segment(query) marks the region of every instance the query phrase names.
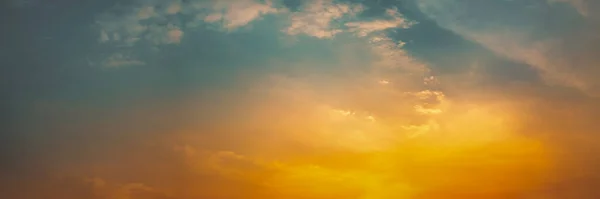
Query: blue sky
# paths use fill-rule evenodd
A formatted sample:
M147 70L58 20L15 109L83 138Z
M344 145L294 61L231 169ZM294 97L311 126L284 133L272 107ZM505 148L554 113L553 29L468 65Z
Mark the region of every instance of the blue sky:
M599 183L597 146L589 141L598 139L597 127L600 61L600 4L593 0L372 0L305 0L200 0L62 1L14 0L3 3L3 28L0 75L0 120L0 172L9 175L9 197L20 199L36 198L38 194L51 198L152 198L148 195L135 195L132 190L169 198L278 198L459 198L463 197L514 198L573 198L596 198L600 193L590 188ZM491 157L498 151L505 152L515 168L543 170L547 172L513 179L507 189L490 189L506 182L489 180L488 188L476 193L468 181L476 175L467 173L445 176L450 179L457 178L457 185L438 184L403 173L406 179L396 179L391 183L378 179L380 168L360 167L349 173L313 156L341 153L353 160L399 149L416 150L408 143L415 142L436 150L443 146L482 147L482 156ZM403 196L375 190L364 184L329 185L326 176L370 178L383 189L396 189L389 184L411 187ZM289 174L312 167L306 165L318 165L326 175L296 181ZM236 161L212 168L185 165L190 161L203 165L215 157ZM475 167L485 167L482 176L505 171L503 166L490 166L474 160ZM264 185L272 183L309 190L305 196L284 188ZM339 187L325 191L299 183L312 180L323 186ZM443 160L451 162L475 156L460 153ZM211 182L214 191L188 191ZM227 195L223 187L233 187L246 195ZM224 170L242 173L244 183L238 184L239 179ZM533 165L522 159L548 157ZM453 173L449 168L437 168L440 173ZM59 188L50 188L58 183L69 184ZM533 152L515 155L512 151L528 151ZM402 175L385 170L384 175ZM505 144L515 148L493 148Z

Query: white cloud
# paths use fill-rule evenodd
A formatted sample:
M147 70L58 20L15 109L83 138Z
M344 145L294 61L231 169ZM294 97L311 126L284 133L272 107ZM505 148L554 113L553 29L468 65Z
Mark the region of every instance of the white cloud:
M318 38L330 38L345 31L354 32L360 37L364 37L370 34L393 28L408 28L415 23L404 18L402 14L395 9L386 9L386 19L380 19L369 21L360 21L353 17L361 13L365 8L360 4L337 3L332 0L315 0L307 2L301 11L291 14L290 19L290 26L283 30L286 34L293 35L304 34ZM350 21L343 24L342 21Z
M304 34L319 38L330 38L343 31L340 27L336 27L336 20L339 20L346 15L350 15L351 16L359 13L364 9L362 5L356 4L335 3L331 0L315 0L311 2L307 2L301 12L293 13L291 16L291 22L290 26L283 30L286 34L293 35Z
M362 21L353 17L359 14L365 9L362 5L358 4L337 3L331 0L316 0L307 2L305 6L297 12L290 15L290 25L283 31L289 35L296 35L303 34L322 39L331 38L340 33L345 32L355 33L359 37L364 37L369 41L370 45L368 45L376 61L373 66L380 68L389 68L402 69L420 78L428 71L426 66L414 59L403 50L404 43L390 38L382 31L394 28L410 28L415 22L405 19L402 14L395 9L387 9L384 18L370 21ZM340 21L349 21L344 24Z
M391 83L387 80L379 80L378 83L384 85L390 84Z
M369 38L369 42L371 43L371 49L377 60L375 64L376 67L385 68L391 68L402 69L409 73L416 75L424 75L428 70L426 66L413 58L403 49L404 43L400 41L396 41L384 35L378 34L379 35L374 35Z
M130 11L123 12L123 7L118 8L118 13L111 10L100 16L97 21L100 31L100 36L99 41L103 43L111 41L115 44L122 46L133 46L140 42L149 42L158 45L179 43L184 35L185 30L177 24L183 23L189 25L186 27L197 27L200 23L217 24L227 31L232 31L244 26L249 25L252 21L259 20L263 15L277 13L283 11L273 6L272 1L252 0L226 0L224 1L195 1L187 2L177 1L166 3L159 1L146 1L125 9ZM172 16L170 15L180 14L183 16ZM190 21L184 18L192 18ZM163 7L165 9L157 9Z
M274 14L284 12L285 8L276 7L271 0L227 0L223 1L194 2L187 5L187 13L193 16L194 20L187 22L187 27L197 27L202 24L217 24L225 31L233 31L245 26L248 26L251 22L259 20L264 16L270 14Z
M145 65L145 63L130 56L125 55L121 53L115 53L106 59L103 63L104 67L111 68L116 68L130 66L134 66Z
M414 93L407 93L413 95L419 99L424 100L434 100L440 102L444 100L445 96L443 93L443 92L438 91L424 90L425 91L421 91Z
M176 44L180 43L181 40L184 35L184 33L179 27L172 24L167 24L166 26L164 25L155 25L149 26L148 31L144 38L145 39L157 45L166 44Z
M281 30L289 35L296 35L303 34L318 38L330 38L344 31L355 34L368 40L370 48L375 60L374 67L402 69L422 80L423 74L427 72L426 66L415 60L403 50L404 43L396 41L386 36L383 30L394 28L409 28L414 22L407 20L395 9L387 9L383 20L361 21L355 17L365 9L361 4L338 3L332 0L313 0L306 2L300 11L291 13L285 9L276 7L271 1L245 0L229 0L227 1L196 1L184 3L179 1L168 4L164 10L157 10L159 4L147 4L132 8L132 12L121 16L109 15L98 21L101 28L101 42L109 41L126 46L133 46L140 42L148 42L156 45L175 44L180 43L186 30L177 24L181 21L170 21L174 17L164 17L176 13L191 16L192 20L187 22L188 28L196 26L200 23L209 24L217 24L227 31L232 31L245 26L267 14L277 14L281 17L289 17L289 26Z
M357 35L361 37L367 36L369 34L380 31L393 28L408 28L414 24L414 22L409 21L404 18L396 9L390 9L386 10L386 15L393 19L380 19L371 21L363 22L349 22L345 24L352 32L356 32Z
M125 45L130 46L134 45L143 36L147 33L148 26L141 24L139 19L134 15L119 16L109 15L104 15L102 20L98 20L97 23L100 29L100 42L106 42L110 41L115 42L122 42L121 45ZM109 35L113 35L112 39Z
M278 9L274 7L271 1L267 1L263 3L253 0L237 0L239 1L229 2L220 1L212 6L215 12L205 18L205 22L213 22L222 21L224 28L230 31L249 24L250 22L258 19L262 16L268 14L277 13Z

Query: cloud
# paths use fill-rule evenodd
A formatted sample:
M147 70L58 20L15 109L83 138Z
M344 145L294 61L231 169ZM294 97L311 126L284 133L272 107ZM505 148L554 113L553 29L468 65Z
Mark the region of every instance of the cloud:
M102 42L106 42L110 40L109 36L108 35L105 31L101 31L100 34L100 36L99 41Z
M204 27L212 24L218 26L220 30L232 31L248 25L252 22L261 19L263 15L279 13L284 11L284 9L275 7L272 2L268 1L248 0L230 0L228 1L175 1L171 2L155 1L135 1L130 5L126 6L118 5L97 16L96 23L96 27L98 31L98 40L103 46L107 46L121 48L137 48L141 46L145 48L149 45L156 47L167 45L179 44L186 35L186 31L195 31L195 28ZM127 64L135 64L134 63L121 63L116 65ZM115 62L113 59L106 62Z
M580 14L584 16L588 16L589 15L588 2L589 4L588 0L548 0L549 3L556 3L558 2L567 3L574 7Z
M176 44L180 43L184 35L184 32L178 27L172 24L168 24L165 28L165 26L149 26L148 29L148 33L150 33L146 36L147 40L148 40L157 45L166 44Z
M394 8L385 9L386 19L377 19L369 21L360 20L356 17L366 9L364 5L360 4L342 3L336 3L330 0L315 0L306 2L304 6L297 11L292 13L290 17L291 21L289 26L282 31L290 35L296 35L303 34L318 38L331 38L340 33L345 32L353 32L360 37L364 37L372 33L379 32L389 29L408 28L415 23L406 19Z
M103 65L108 68L116 68L130 66L134 66L145 65L145 63L139 60L135 59L130 56L125 55L121 53L116 53L107 58L104 62Z
M235 1L218 1L209 6L212 11L204 16L204 22L211 23L220 23L226 31L231 31L247 25L251 22L260 19L264 15L281 12L280 8L276 8L271 1L264 1L264 2L252 0L239 0Z
M364 37L373 32L379 32L387 29L400 28L408 28L414 23L407 20L395 9L386 9L386 16L392 19L378 19L371 21L361 21L356 19L356 16L361 13L366 9L363 5L359 4L335 3L329 0L317 0L313 1L305 2L304 6L297 12L291 13L291 22L289 26L282 31L290 35L306 34L306 35L318 38L330 38L338 34L346 31L355 32L360 37ZM349 21L344 24L343 21Z
M182 7L182 2L178 1L175 1L168 6L166 10L166 14L168 14L172 15L177 14L181 11Z
M551 26L560 28L547 31L539 24L543 24L543 18L555 15L567 16L567 13L556 13L540 14L536 12L516 11L514 13L527 19L522 21L514 21L491 16L504 15L508 16L508 12L497 11L489 14L479 12L481 8L464 4L462 1L453 1L441 2L434 0L422 0L419 7L442 26L457 33L466 38L479 44L501 56L514 61L526 64L538 70L541 76L548 84L568 86L594 96L598 95L599 82L591 75L600 72L593 66L600 62L596 56L592 56L591 52L597 52L596 44L600 41L594 32L599 30L593 26L594 22L584 20L581 25L573 26L561 22L551 23ZM520 9L518 5L507 2L481 2L482 6L488 6L487 9L492 9L492 5L499 4ZM477 15L468 21L460 20L463 15ZM561 30L560 27L573 28L566 32Z
M155 11L155 5L151 4L149 5L140 5L137 7L126 7L128 8L116 7L115 9L99 16L96 22L100 31L100 42L120 46L127 46L131 47L137 44L141 41L148 41L159 45L177 43L181 39L181 35L173 37L169 31L176 29L181 32L182 30L174 23L167 23L165 24L158 22L170 13ZM118 10L122 14L115 14ZM127 10L124 12L120 9Z
M137 19L142 20L148 19L152 17L158 13L155 13L154 8L151 4L150 6L145 6L139 9L137 15Z
M361 4L352 4L340 3L342 4L335 3L331 0L313 0L305 3L301 11L291 14L291 25L282 31L290 35L306 34L306 35L318 38L330 38L343 31L337 21L346 16L354 16L359 13L364 9Z
M365 22L349 22L345 24L352 32L356 32L358 36L362 37L366 36L371 33L388 29L397 28L408 28L415 23L410 21L409 21L404 18L396 9L387 9L386 12L387 15L393 19L387 20L377 20Z
M167 34L168 36L168 41L172 43L178 43L180 42L184 32L179 29L171 29L173 30L169 30Z
M421 78L426 75L428 71L427 66L409 55L403 48L405 43L401 41L396 41L386 36L380 34L378 35L374 35L368 39L371 44L369 47L374 55L378 58L374 65L380 68L395 69L401 69L405 71L405 75L414 76L411 78Z

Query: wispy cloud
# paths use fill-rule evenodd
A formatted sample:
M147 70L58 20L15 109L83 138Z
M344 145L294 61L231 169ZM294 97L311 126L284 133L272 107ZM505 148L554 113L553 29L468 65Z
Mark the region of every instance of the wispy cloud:
M206 23L219 23L226 31L232 31L236 29L247 25L253 21L258 20L264 15L277 13L283 11L282 8L276 8L271 1L266 1L264 2L252 0L239 0L235 1L231 1L227 2L223 1L218 1L208 7L213 10L203 18Z
M415 23L404 18L402 14L401 14L395 9L387 9L386 14L392 19L381 19L372 21L360 22L349 22L345 24L351 31L355 32L358 36L362 37L366 36L371 33L388 29L399 28L408 28Z
M545 36L535 36L541 34L542 23L540 14L549 17L550 15L531 13L523 11L517 13L529 18L525 21L517 22L506 20L497 19L493 21L474 18L467 21L458 19L463 15L473 14L478 12L480 8L469 6L459 1L450 1L442 2L435 0L421 0L420 5L421 9L441 25L459 34L468 39L478 43L499 55L515 61L527 64L540 71L540 75L550 84L557 85L562 85L578 89L591 95L598 95L599 82L588 74L595 74L599 71L594 67L599 61L596 56L592 56L589 52L595 52L599 49L590 44L600 43L600 39L594 32L599 30L593 27L595 23L585 23L566 33L560 31L546 32ZM508 2L496 2L496 4L515 7L519 5ZM509 15L509 12L496 11L498 15ZM481 14L482 18L489 19L492 15ZM556 22L553 26L567 25ZM524 27L518 23L528 24Z
M139 60L135 59L130 56L125 55L121 53L115 53L109 57L104 61L103 65L108 68L116 68L130 66L134 66L145 65L145 63Z
M343 31L339 20L346 16L351 17L361 12L364 8L359 4L349 4L343 3L341 4L335 3L331 0L314 0L305 2L304 7L298 12L292 13L290 26L283 30L285 32L290 35L306 34L307 35L319 38L330 38Z
M129 6L117 6L101 15L98 16L96 22L98 30L98 41L104 45L133 48L150 44L156 46L179 44L185 36L187 30L212 24L217 26L219 29L230 32L249 25L251 22L259 20L263 15L285 12L285 8L275 7L271 1L247 0L231 0L229 1L174 1L170 2L152 1L137 1L133 4Z

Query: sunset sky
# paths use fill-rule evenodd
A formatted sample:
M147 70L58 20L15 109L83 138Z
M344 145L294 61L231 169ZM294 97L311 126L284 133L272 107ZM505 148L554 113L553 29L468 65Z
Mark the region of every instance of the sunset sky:
M64 0L8 0L1 4L0 70L0 198L14 199L600 199L600 1L596 0Z

